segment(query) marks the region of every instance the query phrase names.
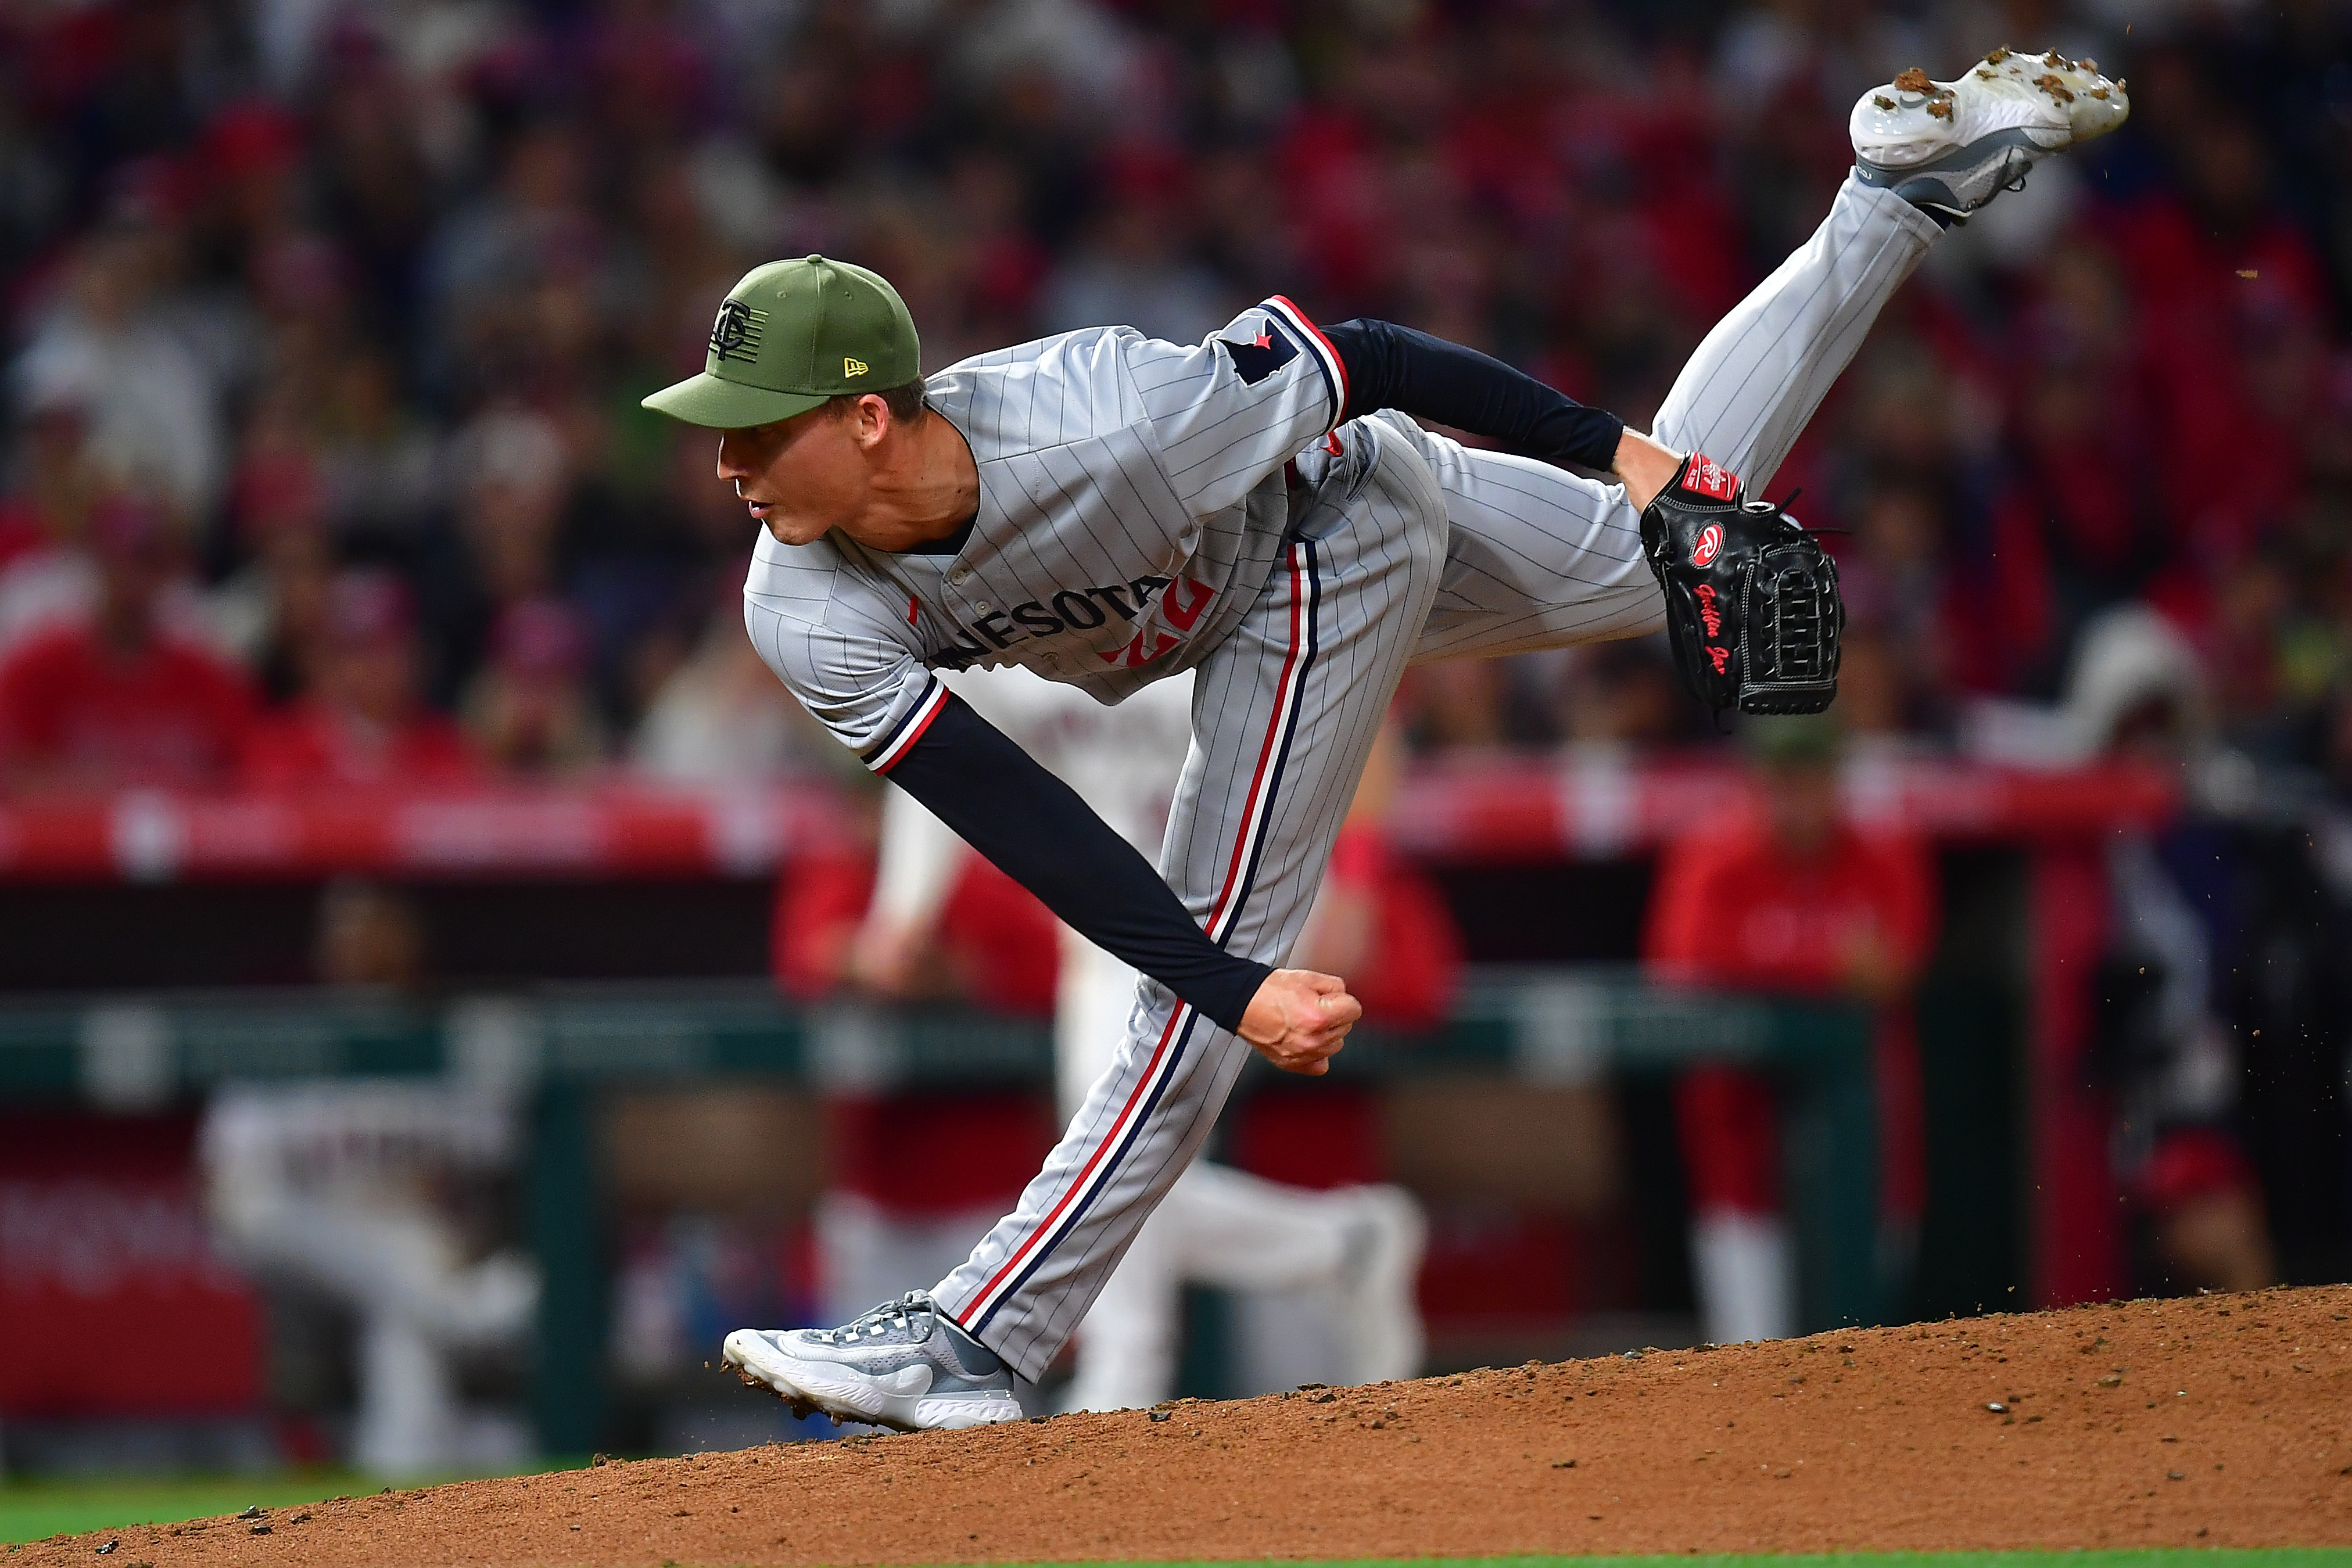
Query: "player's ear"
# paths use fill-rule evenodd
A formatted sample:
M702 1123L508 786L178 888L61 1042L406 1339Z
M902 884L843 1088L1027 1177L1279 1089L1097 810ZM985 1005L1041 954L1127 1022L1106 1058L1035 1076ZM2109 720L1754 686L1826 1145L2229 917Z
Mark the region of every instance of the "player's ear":
M853 439L861 449L870 451L885 439L898 422L892 416L887 401L879 394L868 393L859 397L850 409Z

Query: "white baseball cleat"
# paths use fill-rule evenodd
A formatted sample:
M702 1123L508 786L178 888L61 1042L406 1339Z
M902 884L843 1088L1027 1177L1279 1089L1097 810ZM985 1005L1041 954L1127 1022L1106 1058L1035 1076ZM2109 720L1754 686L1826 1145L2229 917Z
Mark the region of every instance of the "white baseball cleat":
M1959 222L2006 189L2021 187L2027 172L2038 159L2116 129L2129 114L2126 87L2099 74L2095 60L2073 61L2053 50L2032 56L1998 47L1953 82L1935 82L1916 67L1860 97L1849 120L1858 175L1864 183L1894 190L1915 205Z
M925 1292L916 1291L875 1308L836 1330L736 1330L725 1337L723 1362L748 1385L765 1387L802 1410L903 1430L954 1429L1014 1420L1022 1416L1009 1366L941 1312Z

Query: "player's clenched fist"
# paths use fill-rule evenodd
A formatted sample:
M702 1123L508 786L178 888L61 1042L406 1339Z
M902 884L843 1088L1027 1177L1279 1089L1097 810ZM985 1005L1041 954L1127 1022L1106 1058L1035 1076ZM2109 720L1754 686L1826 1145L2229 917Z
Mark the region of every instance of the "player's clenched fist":
M1242 1020L1241 1036L1277 1068L1300 1074L1319 1075L1328 1071L1328 1059L1338 1052L1352 1024L1362 1017L1362 1008L1339 978L1307 970L1279 969L1269 975L1255 995Z

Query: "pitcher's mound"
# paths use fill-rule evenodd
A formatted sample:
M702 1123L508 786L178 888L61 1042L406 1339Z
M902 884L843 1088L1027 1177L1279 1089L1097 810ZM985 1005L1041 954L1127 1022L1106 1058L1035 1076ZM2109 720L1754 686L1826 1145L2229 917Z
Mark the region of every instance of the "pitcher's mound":
M1479 1372L1415 1382L1101 1416L1081 1415L958 1434L917 1434L635 1463L320 1504L272 1515L267 1535L240 1520L121 1531L118 1562L415 1568L453 1563L866 1563L1117 1558L1154 1559L2352 1543L2352 1287L2131 1303L1815 1336L1806 1340ZM103 1536L30 1545L17 1562L85 1568Z

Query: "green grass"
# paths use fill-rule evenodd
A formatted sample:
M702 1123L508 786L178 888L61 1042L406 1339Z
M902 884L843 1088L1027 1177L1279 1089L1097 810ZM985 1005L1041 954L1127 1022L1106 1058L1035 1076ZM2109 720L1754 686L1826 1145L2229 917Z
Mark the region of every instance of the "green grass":
M322 1469L252 1478L196 1476L121 1477L81 1479L0 1480L0 1545L100 1530L233 1514L252 1504L271 1510L314 1502L340 1495L359 1496L447 1481L578 1469L588 1463L583 1455L541 1458L513 1469L449 1475L387 1489L383 1479L341 1469Z
M1626 1556L1537 1556L1330 1560L1255 1560L1153 1563L1124 1563L1118 1568L2352 1568L2352 1548L2184 1549L2095 1551L1906 1552L1862 1552L1822 1554L1730 1553ZM1087 1568L1090 1565L1066 1563L1017 1565L1013 1568Z
M232 1514L254 1504L271 1510L314 1502L339 1495L367 1495L383 1489L383 1479L340 1469L321 1469L262 1477L143 1477L0 1482L0 1543L21 1543L50 1536ZM567 1457L530 1464L521 1474L579 1467L584 1460Z
M0 1542L24 1542L52 1535L234 1513L249 1505L275 1508L316 1501L341 1492L373 1491L379 1486L343 1472L323 1471L267 1478L170 1478L11 1482L0 1485Z

